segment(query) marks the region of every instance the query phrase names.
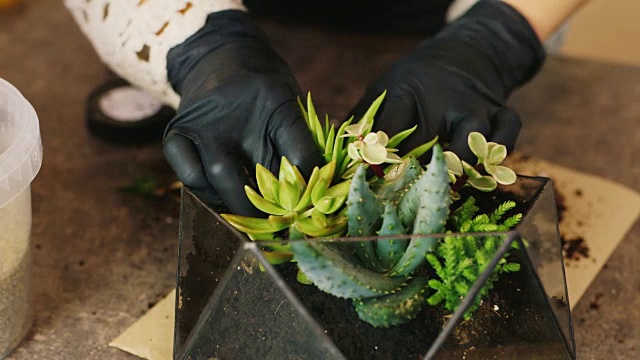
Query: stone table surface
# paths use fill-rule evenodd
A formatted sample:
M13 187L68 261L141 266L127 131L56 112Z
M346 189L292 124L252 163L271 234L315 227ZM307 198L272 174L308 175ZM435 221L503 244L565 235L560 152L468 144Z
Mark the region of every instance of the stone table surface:
M147 200L118 190L144 175L153 176L167 184L175 179L162 157L160 140L140 146L117 146L92 137L85 128L85 102L90 92L111 76L59 1L31 0L19 11L0 13L0 75L21 90L39 114L44 150L44 164L33 185L33 240L35 248L35 323L31 335L9 359L134 359L130 355L106 345L174 287L179 203L173 195ZM512 96L509 104L520 113L525 124L517 145L519 152L610 179L640 191L640 168L637 155L640 151L640 68L550 57L537 78ZM350 35L278 25L264 24L273 43L291 65L304 91L311 90L318 109L336 118L344 117L369 83L400 54L415 44L413 38ZM573 312L578 359L631 359L640 357L640 224L635 224Z

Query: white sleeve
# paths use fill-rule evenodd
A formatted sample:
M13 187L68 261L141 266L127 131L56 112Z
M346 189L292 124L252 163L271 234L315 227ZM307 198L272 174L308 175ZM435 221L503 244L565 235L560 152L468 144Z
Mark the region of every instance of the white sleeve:
M167 79L166 62L166 55L171 48L181 43L203 26L209 13L232 9L246 11L241 0L85 0L65 0L65 4L83 32L90 40L99 56L115 73L159 99L175 108L179 102L179 97L173 90Z

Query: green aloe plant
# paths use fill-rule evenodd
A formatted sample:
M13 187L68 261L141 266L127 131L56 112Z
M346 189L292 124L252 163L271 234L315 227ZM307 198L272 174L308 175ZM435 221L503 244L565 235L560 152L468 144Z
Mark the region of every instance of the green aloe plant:
M352 299L356 310L361 319L375 326L386 327L411 320L425 304L427 277L416 272L426 263L426 255L433 250L438 240L426 237L414 237L410 239L393 239L388 236L408 234L424 235L443 232L447 221L450 189L448 183L447 170L441 147L437 144L433 149L432 158L425 172L413 157L406 160L374 185L367 182L365 167L361 165L357 167L351 182L346 211L348 225L347 236L368 236L381 235L386 236L384 240L349 242L305 241L291 243L291 249L295 260L307 279L319 288L336 296Z

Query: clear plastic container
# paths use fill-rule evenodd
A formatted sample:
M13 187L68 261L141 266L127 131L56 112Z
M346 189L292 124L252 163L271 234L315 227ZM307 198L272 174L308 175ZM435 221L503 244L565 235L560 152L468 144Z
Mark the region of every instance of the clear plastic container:
M40 168L42 161L42 148L37 114L31 105L16 88L4 80L0 78L0 359L5 357L18 346L30 330L33 320L32 290L31 225L32 214L30 185Z

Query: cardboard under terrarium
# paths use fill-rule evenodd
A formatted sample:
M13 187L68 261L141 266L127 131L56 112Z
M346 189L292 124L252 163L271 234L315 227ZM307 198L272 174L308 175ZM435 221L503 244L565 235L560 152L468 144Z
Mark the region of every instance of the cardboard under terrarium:
M174 344L174 359L408 359L432 358L499 359L521 358L575 359L575 346L564 272L553 185L548 178L519 177L516 184L500 188L499 192L477 197L478 204L497 204L506 199L513 199L519 206L514 210L525 214L521 223L510 232L477 235L481 241L487 236L498 236L503 242L491 264L508 255L509 261L520 263L520 271L502 275L470 320L463 320L463 314L493 269L486 269L453 315L440 306L426 306L416 318L405 324L386 328L375 328L359 319L350 301L323 292L311 285L303 285L297 281L295 263L274 266L269 264L261 253L261 246L229 226L214 210L207 207L185 188L182 195L178 279ZM344 238L330 241L375 241L375 238L362 239ZM441 239L443 233L430 236Z

